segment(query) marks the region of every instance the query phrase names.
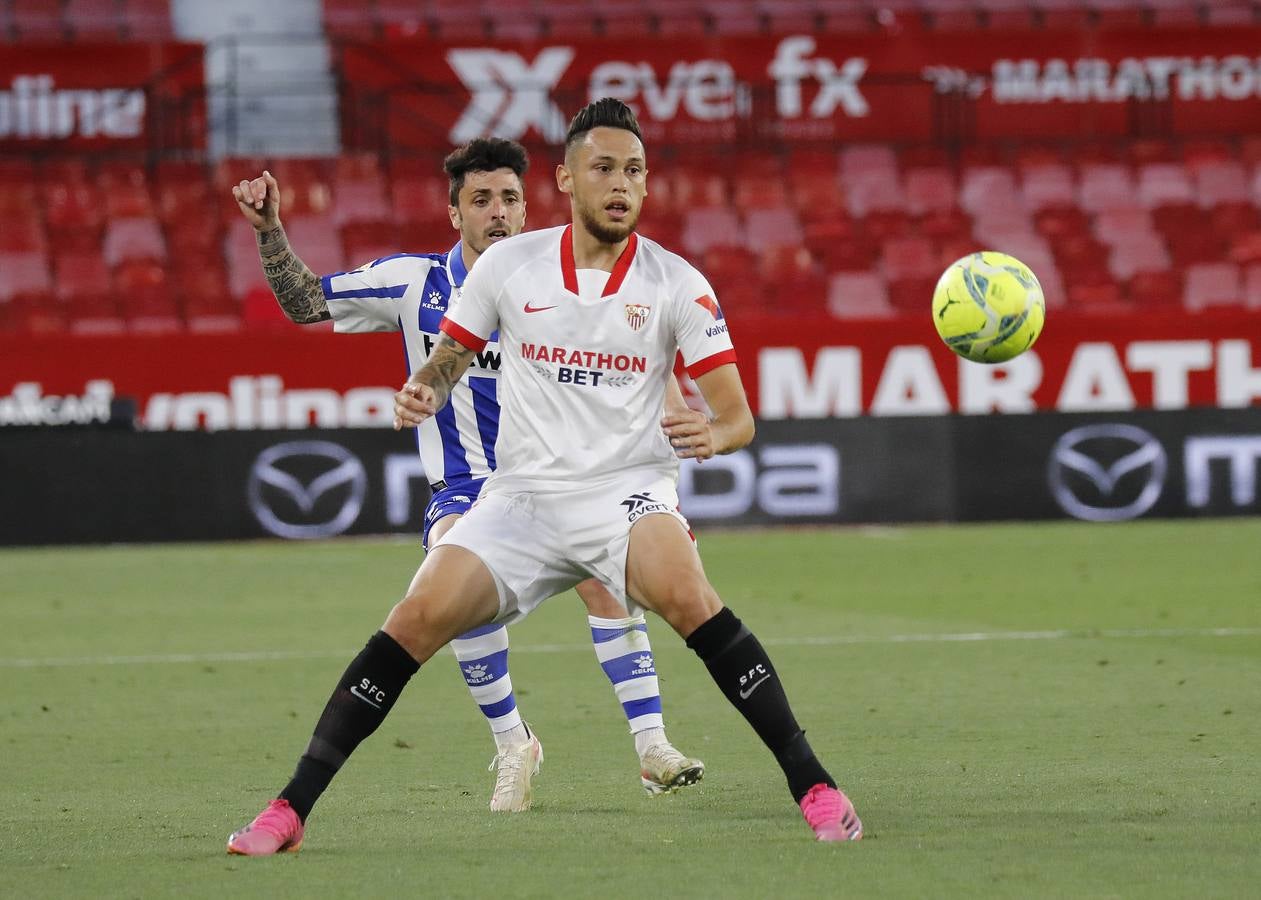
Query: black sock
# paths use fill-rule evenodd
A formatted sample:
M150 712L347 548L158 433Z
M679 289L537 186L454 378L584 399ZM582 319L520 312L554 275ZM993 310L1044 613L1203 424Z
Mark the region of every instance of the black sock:
M358 745L376 730L389 712L405 685L420 666L407 651L383 631L377 631L348 667L326 705L305 752L298 762L294 775L279 796L287 801L303 821L342 765Z
M794 799L799 802L814 784L824 783L835 788L835 783L816 758L794 716L776 672L759 641L729 609L725 608L686 637L686 643L701 659L728 700L745 718L776 758L784 772Z

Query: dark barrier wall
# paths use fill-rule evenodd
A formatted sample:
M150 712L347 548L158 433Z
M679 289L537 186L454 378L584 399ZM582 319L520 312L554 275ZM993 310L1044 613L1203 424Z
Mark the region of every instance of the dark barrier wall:
M1261 409L1205 410L1079 415L889 418L764 422L753 445L735 454L684 467L679 478L682 509L696 524L790 524L1077 518L1092 521L1120 521L1141 517L1260 514ZM19 544L280 537L298 539L350 534L417 533L429 489L410 437L385 430L183 433L140 433L107 429L6 431L0 438L4 480L0 543Z

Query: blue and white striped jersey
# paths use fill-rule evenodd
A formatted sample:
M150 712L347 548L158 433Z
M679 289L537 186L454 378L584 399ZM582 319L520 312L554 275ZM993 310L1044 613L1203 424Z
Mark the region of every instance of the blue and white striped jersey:
M352 271L323 276L323 290L337 333L396 331L402 332L407 368L405 378L425 363L437 342L440 324L454 292L458 295L468 274L461 255L460 242L445 254L399 254L381 258ZM418 428L418 448L428 481L456 485L471 479L486 479L496 467L495 446L499 428L498 382L501 359L496 335L475 357L468 371L453 390L448 405Z

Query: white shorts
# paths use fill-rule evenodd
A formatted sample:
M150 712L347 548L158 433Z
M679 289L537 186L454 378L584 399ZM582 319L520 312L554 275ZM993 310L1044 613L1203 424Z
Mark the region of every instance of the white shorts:
M642 610L626 594L626 562L631 526L645 516L659 514L674 516L689 531L687 520L679 513L675 479L649 474L596 489L550 493L484 491L465 515L436 544L461 546L478 556L491 572L499 593L498 623L518 622L547 598L563 592L591 576L600 580L633 615Z

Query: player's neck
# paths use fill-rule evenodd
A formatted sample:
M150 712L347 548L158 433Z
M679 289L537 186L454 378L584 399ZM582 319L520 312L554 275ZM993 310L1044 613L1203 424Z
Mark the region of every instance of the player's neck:
M460 255L466 272L470 271L481 254L470 246L467 241L462 238L460 245Z
M627 246L630 236L615 244L611 244L601 241L589 232L579 223L575 222L572 229L572 233L575 269L593 269L612 272L615 264Z

